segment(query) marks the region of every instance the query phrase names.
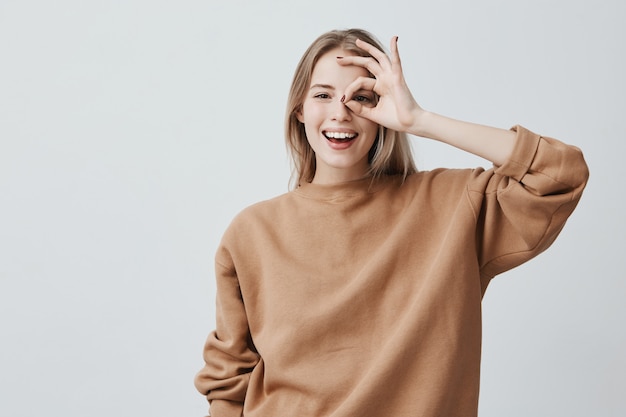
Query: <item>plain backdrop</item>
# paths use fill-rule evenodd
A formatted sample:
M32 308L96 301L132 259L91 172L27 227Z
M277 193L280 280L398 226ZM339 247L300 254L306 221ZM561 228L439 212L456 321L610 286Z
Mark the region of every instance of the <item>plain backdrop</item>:
M334 28L363 27L373 32L386 44L397 34L406 77L419 103L428 110L456 118L508 128L516 123L583 148L592 175L583 199L554 245L543 255L493 281L484 299L484 336L480 416L626 416L626 226L624 210L626 83L626 5L620 0L327 1L99 0L0 0L0 416L203 416L207 410L206 400L193 388L193 377L202 365L201 350L206 336L214 326L213 256L222 234L234 215L247 205L287 191L289 167L283 142L284 106L293 71L304 50L321 33ZM414 151L419 168L489 166L488 162L424 139L413 138Z

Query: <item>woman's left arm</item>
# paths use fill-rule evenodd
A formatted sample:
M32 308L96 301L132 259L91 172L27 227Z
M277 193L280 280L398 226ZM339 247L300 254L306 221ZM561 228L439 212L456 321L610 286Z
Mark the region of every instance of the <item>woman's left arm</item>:
M494 162L495 168L487 171L474 170L467 187L468 200L472 206L477 223L476 237L477 253L483 280L483 290L492 277L531 258L547 248L554 240L579 201L588 179L589 172L583 156L579 149L554 139L538 135L519 126L506 130L455 120L423 110L414 99L404 79L397 47L397 37L391 43L390 57L369 44L358 40L357 45L371 54L374 58L350 56L337 59L341 65L356 65L367 69L374 77L360 77L345 90L347 99L360 90L373 91L379 96L375 106L362 105L358 100L345 100L345 105L358 116L364 117L388 128L444 142Z
M338 62L342 65L357 65L366 69L376 78L360 77L346 89L345 105L356 114L371 120L388 128L443 142L484 158L499 166L505 163L515 147L516 134L509 130L481 125L453 119L424 110L413 97L404 79L397 43L398 38L394 37L391 42L391 55L387 55L368 43L358 40L357 45L375 58L352 56L338 57ZM357 101L350 99L354 93L362 89L374 91L380 97L375 107L364 106Z

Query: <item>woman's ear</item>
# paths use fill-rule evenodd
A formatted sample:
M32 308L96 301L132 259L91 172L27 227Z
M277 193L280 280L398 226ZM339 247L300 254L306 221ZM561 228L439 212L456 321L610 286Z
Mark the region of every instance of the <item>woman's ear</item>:
M301 106L294 112L295 114L297 119L300 123L304 123L304 119L302 110L302 106Z

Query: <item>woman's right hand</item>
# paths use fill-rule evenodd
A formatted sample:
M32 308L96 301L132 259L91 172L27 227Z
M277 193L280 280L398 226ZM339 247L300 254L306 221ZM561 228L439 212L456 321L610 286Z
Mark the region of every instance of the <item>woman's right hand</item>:
M390 57L372 45L359 39L355 44L373 57L348 56L336 58L340 65L354 65L362 67L371 73L375 78L360 77L347 88L344 104L357 115L394 130L406 132L412 132L419 131L419 120L424 111L415 100L405 81L397 45L398 37L392 38L390 48L391 52ZM378 101L375 106L365 106L352 97L360 90L373 91L378 97Z

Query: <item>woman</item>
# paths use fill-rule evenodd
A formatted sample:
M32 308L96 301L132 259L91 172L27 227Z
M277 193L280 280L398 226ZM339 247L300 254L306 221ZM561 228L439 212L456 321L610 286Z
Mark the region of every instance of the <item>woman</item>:
M481 334L481 299L491 278L536 256L552 243L578 202L589 175L580 150L519 127L506 130L457 121L421 109L404 82L396 38L392 39L389 57L371 35L361 29L325 33L310 46L297 67L289 97L286 125L286 138L294 163L295 189L281 196L249 207L233 219L216 254L217 326L204 347L205 368L196 375L196 387L209 398L212 417L244 416L248 417L469 416L477 415ZM441 141L493 161L494 169L415 171L405 133Z

